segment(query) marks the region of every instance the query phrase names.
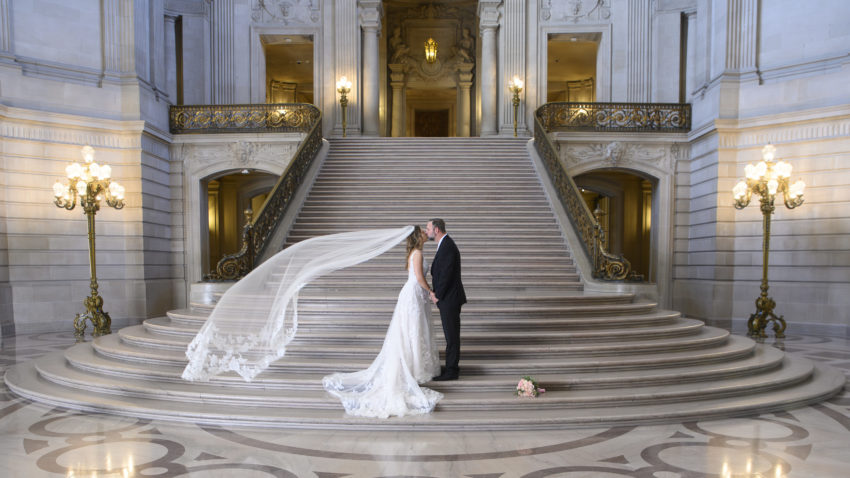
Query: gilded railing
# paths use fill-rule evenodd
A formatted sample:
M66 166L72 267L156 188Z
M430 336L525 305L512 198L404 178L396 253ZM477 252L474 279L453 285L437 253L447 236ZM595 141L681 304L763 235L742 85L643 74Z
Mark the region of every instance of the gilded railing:
M212 105L179 105L170 107L170 130L172 134L201 133L279 132L310 132L321 116L320 111L312 104L292 103L274 104Z
M224 256L217 264L214 271L205 276L205 280L235 280L243 277L253 269L255 258L261 256L274 232L322 146L322 114L315 106L307 104L260 104L250 105L174 106L170 111L172 133L269 132L291 131L307 133L288 166L278 180L259 211L254 214L247 213L247 222L242 233L242 247L238 252Z
M691 111L690 104L652 103L599 103L555 102L545 104L537 110L537 114L546 132L557 131L596 131L619 132L689 132L691 121Z
M586 254L591 260L593 268L592 275L595 279L606 280L623 280L628 276L631 270L630 263L624 257L606 252L604 245L604 232L582 197L571 176L567 173L559 159L558 148L552 143L542 122L542 113L549 110L550 104L546 104L537 110L535 117L535 126L534 143L537 151L543 161L549 176L558 193L560 200L579 236Z

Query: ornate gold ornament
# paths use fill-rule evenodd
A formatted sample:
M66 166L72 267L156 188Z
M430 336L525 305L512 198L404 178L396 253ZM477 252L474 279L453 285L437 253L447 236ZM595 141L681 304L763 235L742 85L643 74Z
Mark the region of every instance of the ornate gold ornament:
M353 83L344 76L336 83L337 92L340 93L340 102L342 118L342 129L343 137L346 137L346 110L348 103L347 95L350 91Z
M517 76L514 76L508 85L510 90L513 94L512 101L514 117L513 125L514 127L514 137L517 137L518 111L520 100L519 94L521 93L524 85L523 81Z
M763 160L756 165L748 164L745 169L746 180L739 181L733 189L735 209L743 209L748 205L753 194L757 194L760 199L760 209L763 215L763 244L762 248L763 262L762 268L761 293L755 301L756 311L748 318L748 335L759 338L767 337L765 330L768 323L772 322L776 338L784 338L786 323L783 316L776 316L773 310L777 304L768 295L768 266L771 217L775 209L774 202L777 194L782 193L785 206L789 209L794 209L804 202L803 194L806 185L801 179L788 186L792 168L791 164L782 161L775 163L775 147L769 143L762 150Z
M320 113L313 105L299 103L282 103L278 104L220 105L185 105L171 106L169 112L171 133L176 134L196 133L253 132L305 132L310 130Z
M73 210L78 199L87 217L90 272L90 296L83 300L87 313L76 315L74 322L75 336L78 342L83 340L87 321L91 321L94 327L93 336L111 334L111 319L108 313L103 311L103 298L99 296L96 271L95 236L95 214L100 208L100 203L103 198L108 205L116 209L123 209L125 188L118 183L111 180L111 167L107 165L100 165L94 161L95 150L90 146L84 146L81 151L85 163L73 163L66 167L67 185L57 180L53 187L55 199L54 203L57 207Z
M691 117L691 104L643 103L595 103L573 102L553 102L542 105L538 112L546 131L599 131L624 132L655 131L685 132L690 129Z
M424 43L425 53L425 58L426 62L432 64L436 62L437 58L438 44L434 39L429 37Z

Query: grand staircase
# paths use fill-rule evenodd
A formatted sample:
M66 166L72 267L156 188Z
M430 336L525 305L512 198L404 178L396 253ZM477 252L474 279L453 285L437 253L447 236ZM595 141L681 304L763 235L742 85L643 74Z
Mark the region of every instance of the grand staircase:
M358 229L423 224L431 217L442 217L463 255L463 278L469 300L462 313L461 380L436 383L426 385L446 394L432 415L372 421L345 416L340 404L322 391L321 377L331 372L364 369L379 351L398 291L406 278L403 245L373 260L317 280L302 291L299 301L299 332L284 357L249 384L234 375L224 375L204 384L182 382L185 347L205 320L214 303L192 303L189 307L10 369L5 379L14 392L35 400L74 409L206 423L308 428L415 429L534 429L660 422L741 415L785 409L825 399L842 388L846 379L840 373L718 329L626 294L586 293L559 226L525 148L525 139L331 139L330 153L286 241L291 244L314 236ZM535 400L514 397L515 384L522 375L533 375L548 391ZM436 310L432 315L439 344L444 344ZM426 245L425 260L433 256L434 244Z

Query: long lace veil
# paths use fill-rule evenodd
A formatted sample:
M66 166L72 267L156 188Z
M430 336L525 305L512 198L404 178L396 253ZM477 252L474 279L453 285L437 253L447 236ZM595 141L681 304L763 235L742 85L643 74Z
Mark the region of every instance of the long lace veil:
M387 251L407 237L413 231L413 225L401 228L358 231L317 237L300 242L280 252L255 269L224 293L204 325L185 351L189 361L182 375L183 379L193 381L208 381L211 377L227 371L235 371L248 382L285 354L286 347L295 336L297 328L297 301L299 290L312 280L324 274L369 260Z

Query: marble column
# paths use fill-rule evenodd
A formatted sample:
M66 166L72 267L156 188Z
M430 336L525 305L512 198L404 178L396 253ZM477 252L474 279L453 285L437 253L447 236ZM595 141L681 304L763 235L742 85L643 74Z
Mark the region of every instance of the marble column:
M500 15L499 8L501 1L480 0L479 5L480 33L482 38L481 55L481 123L480 132L481 136L497 135L497 105L499 94L497 75L497 33Z
M473 76L472 71L474 64L470 63L466 63L458 65L458 80L457 85L459 90L457 124L458 122L457 135L460 137L469 137L471 129L470 127L471 107L470 96Z
M391 137L397 137L404 136L404 100L403 96L404 92L404 65L400 64L390 64L388 66L391 71L390 75L392 91L392 106L391 129Z
M381 27L381 0L360 0L360 16L363 33L363 45L362 49L363 61L362 81L363 101L363 135L377 136L379 132L379 115L380 93L379 68L379 50L378 39Z
M106 79L117 77L124 73L130 73L134 71L135 62L134 27L134 6L132 0L102 0L102 14L101 12L103 74Z

